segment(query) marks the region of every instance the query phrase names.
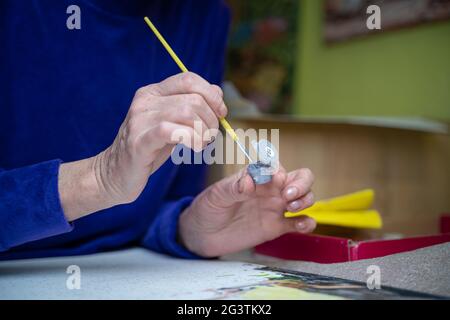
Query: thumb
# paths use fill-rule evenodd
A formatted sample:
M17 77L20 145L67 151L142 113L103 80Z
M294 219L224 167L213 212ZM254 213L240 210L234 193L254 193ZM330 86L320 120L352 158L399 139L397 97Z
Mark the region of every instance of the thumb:
M255 185L252 179L248 174L245 168L236 174L221 180L212 186L211 191L211 195L210 200L213 205L220 207L229 207L237 203L247 200L251 197L255 190Z

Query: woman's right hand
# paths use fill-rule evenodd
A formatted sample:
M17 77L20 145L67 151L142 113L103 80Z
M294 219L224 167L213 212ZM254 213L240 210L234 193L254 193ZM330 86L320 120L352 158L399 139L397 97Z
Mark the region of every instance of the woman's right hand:
M226 116L227 109L224 103L222 90L218 86L209 84L206 80L193 73L183 73L171 77L157 84L152 84L137 90L127 115L112 145L103 152L93 158L62 165L60 169L60 178L59 185L61 199L65 213L70 221L85 215L114 205L132 202L138 197L144 188L151 174L155 172L168 158L175 145L180 142L195 151L201 151L211 140L204 137L204 132L217 132L219 123L218 118ZM90 198L97 196L89 202L96 201L105 204L100 206L93 203L87 206L77 204L84 199L64 199L64 189L68 186L75 188L89 189L93 194ZM85 177L81 186L74 186L72 180L77 171L85 172L89 177ZM97 185L87 187L92 184Z

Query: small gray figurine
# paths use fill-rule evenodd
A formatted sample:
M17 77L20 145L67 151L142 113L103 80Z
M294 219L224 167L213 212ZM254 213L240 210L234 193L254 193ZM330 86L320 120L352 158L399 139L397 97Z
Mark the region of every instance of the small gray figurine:
M272 176L274 172L278 165L278 153L274 146L268 141L263 139L258 142L254 141L252 142L253 146L257 152L258 159L256 163L253 163L248 166L247 171L252 178L256 185L260 185L268 183L272 180Z

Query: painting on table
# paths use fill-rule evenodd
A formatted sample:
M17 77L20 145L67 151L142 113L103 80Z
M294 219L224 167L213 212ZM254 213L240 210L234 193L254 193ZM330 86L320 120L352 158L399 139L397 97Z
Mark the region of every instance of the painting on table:
M365 283L355 282L341 279L266 267L261 265L236 261L210 260L187 260L174 258L158 254L139 248L84 256L49 258L0 262L0 299L42 299L46 300L101 299L161 299L166 300L189 299L235 299L239 300L254 299L274 300L279 299L331 300L342 299L438 299L439 297L415 292L383 287L375 290L369 290ZM80 273L80 290L69 290L66 286L68 279L71 275L66 273L68 266L78 266Z
M366 284L342 279L300 272L287 271L267 267L255 268L261 271L259 275L263 280L256 281L255 283L242 286L230 287L222 288L214 290L217 299L259 299L263 300L267 299L272 300L282 299L303 300L329 300L362 299L366 300L375 299L440 299L441 297L404 290L392 288L384 288L369 290Z

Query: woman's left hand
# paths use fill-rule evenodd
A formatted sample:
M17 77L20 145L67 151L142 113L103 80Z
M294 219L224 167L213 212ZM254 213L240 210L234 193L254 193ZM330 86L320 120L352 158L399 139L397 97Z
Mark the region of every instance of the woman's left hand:
M182 244L194 253L206 257L214 257L239 251L276 238L288 232L310 233L315 229L316 225L314 220L306 216L288 219L284 217L285 210L297 212L312 206L314 199L311 189L314 179L312 172L308 169L300 169L288 173L280 166L279 170L273 177L271 182L264 185L255 185L252 179L245 170L233 176L224 179L211 186L199 195L190 206L183 213L180 218L179 233Z

